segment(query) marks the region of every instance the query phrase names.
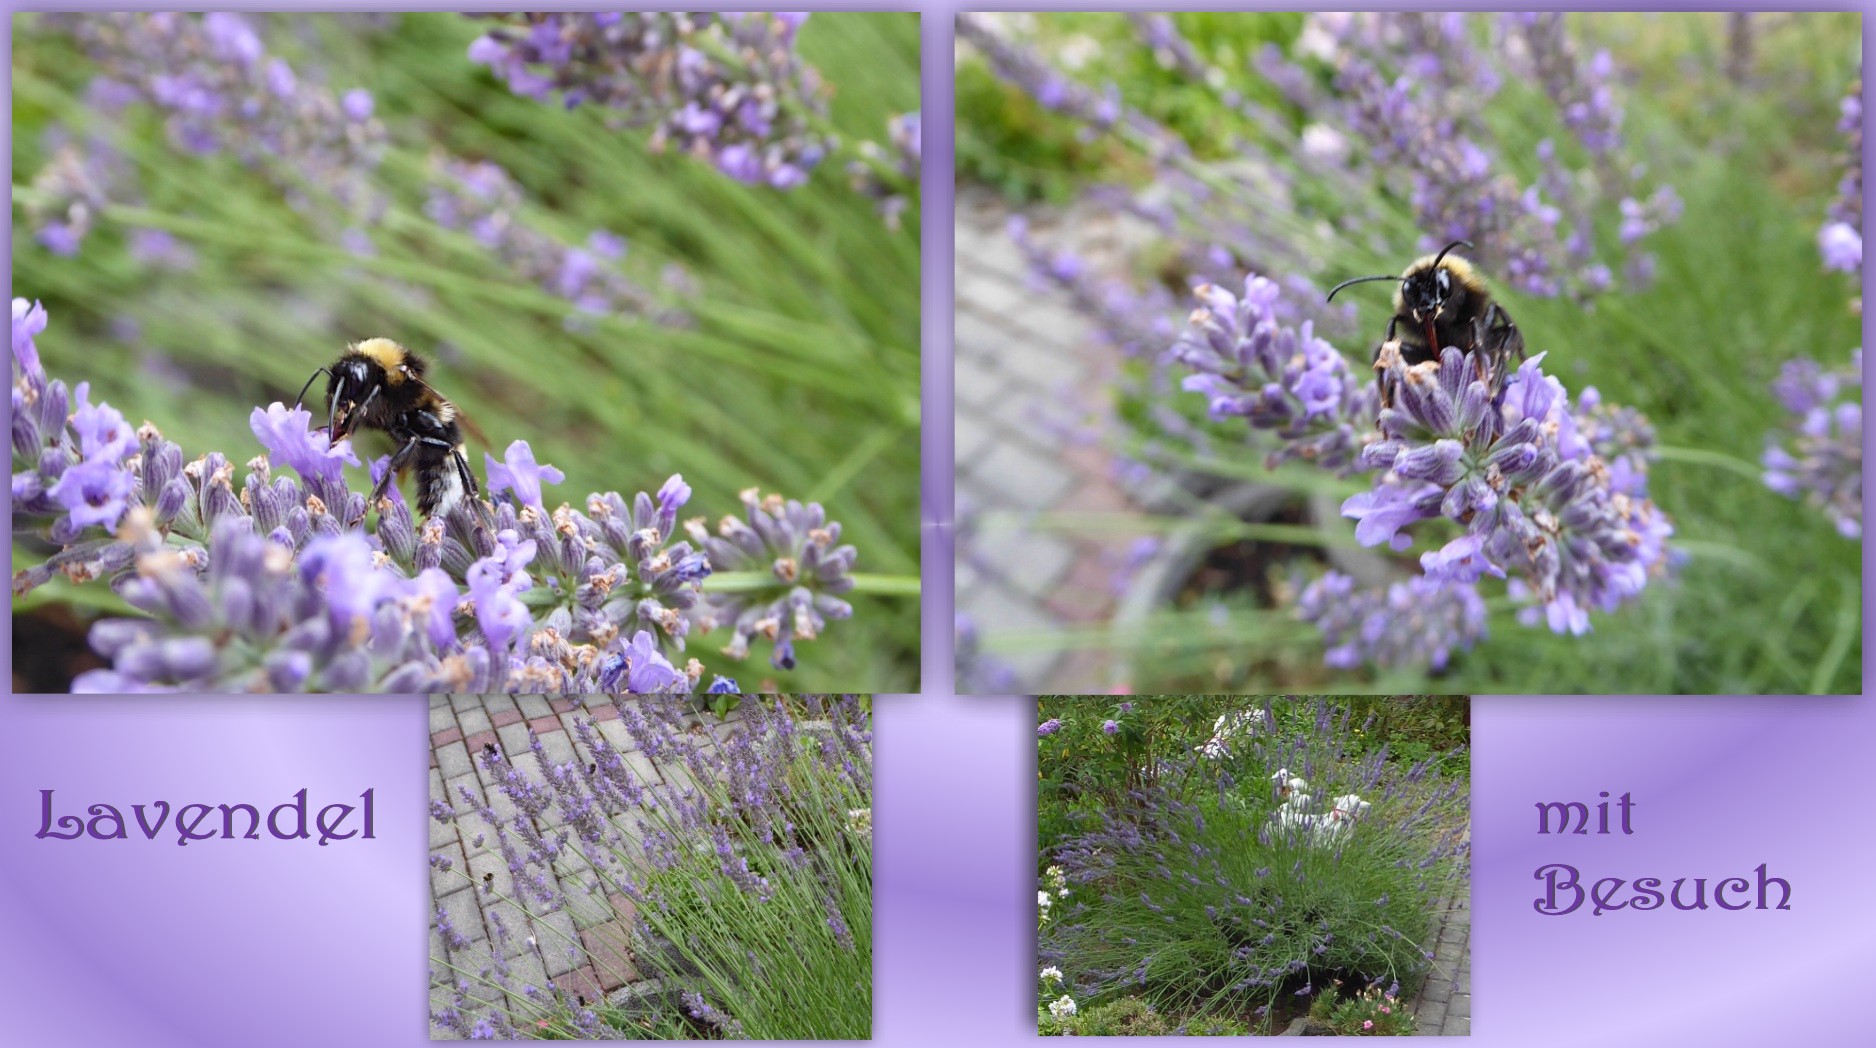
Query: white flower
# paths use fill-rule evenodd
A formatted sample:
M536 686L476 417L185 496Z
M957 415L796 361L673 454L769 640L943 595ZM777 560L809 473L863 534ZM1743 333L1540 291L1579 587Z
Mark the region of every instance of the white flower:
M1304 127L1301 138L1301 149L1305 156L1326 162L1339 163L1347 156L1349 149L1347 139L1338 131L1324 124L1315 123Z
M859 835L870 835L872 819L871 808L855 808L847 811L847 828L852 832Z
M1058 1020L1073 1016L1077 1013L1077 1007L1075 1001L1069 995L1064 995L1049 1005L1049 1013Z
M1064 978L1063 974L1056 966L1049 966L1042 969L1039 974L1039 978L1044 982L1061 982Z
M1052 898L1050 892L1038 890L1038 904L1039 908L1046 913L1052 902Z

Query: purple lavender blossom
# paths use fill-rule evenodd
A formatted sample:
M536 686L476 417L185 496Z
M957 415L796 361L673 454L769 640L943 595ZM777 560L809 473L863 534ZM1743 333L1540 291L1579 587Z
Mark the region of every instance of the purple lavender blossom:
M1376 396L1372 384L1358 379L1336 348L1314 336L1312 323L1305 321L1299 330L1279 323L1275 308L1282 291L1275 282L1257 275L1245 280L1242 299L1220 288L1205 285L1194 291L1201 304L1166 357L1197 372L1184 379L1183 388L1206 395L1213 420L1242 416L1255 429L1272 431L1280 442L1268 461L1272 467L1288 459L1301 459L1341 473L1358 469L1359 434L1356 427L1373 414Z
M773 584L758 583L706 604L713 555L677 538L678 514L692 493L678 476L629 500L612 491L588 497L585 511L546 508L540 485L563 479L517 440L492 478L493 502L479 513L465 505L418 525L401 496L381 501L374 529L367 529L365 496L349 488L344 467L359 464L346 441L330 446L305 411L275 404L251 413L251 429L266 452L248 462L244 475L220 452L185 463L181 448L148 424L134 432L119 412L45 375L35 341L47 327L41 306L13 301L13 510L16 536L49 543L48 556L17 571L13 590L22 594L61 574L76 583L105 579L148 618L102 619L92 629L92 647L113 664L73 682L80 690L435 691L577 692L612 689L689 692L701 682L702 664L672 662L692 632L708 632L720 616L737 620L731 647L745 653L751 634L766 631L792 666L794 645L850 611L831 594L851 589L852 546L833 546L840 532L817 504L748 504L749 521L709 540L735 565L747 566L749 551L768 554ZM735 690L735 682L718 678L713 691Z
M1270 459L1302 458L1342 472L1375 471L1374 488L1346 499L1342 512L1357 521L1357 541L1405 551L1418 524L1443 517L1463 527L1462 534L1420 557L1424 581L1335 610L1327 606L1333 598L1355 599L1348 580L1325 581L1313 587L1303 613L1330 637L1332 664L1370 661L1366 653L1394 651L1383 616L1370 616L1369 608L1426 600L1442 608L1425 622L1400 623L1399 633L1445 637L1428 651L1462 650L1484 633L1477 595L1469 589L1483 577L1516 578L1553 631L1586 633L1589 610L1610 611L1635 596L1666 567L1671 524L1646 496L1646 470L1652 432L1637 414L1606 406L1592 389L1573 408L1558 381L1540 372L1541 356L1526 362L1496 398L1486 380L1487 364L1448 347L1439 362L1406 366L1395 343L1384 344L1374 364L1397 394L1395 405L1379 411L1377 435L1360 433L1375 410L1370 385L1357 386L1345 361L1331 345L1275 322L1276 284L1253 276L1242 301L1216 289L1200 288L1202 306L1167 355L1199 371L1185 385L1211 397L1213 418L1241 415L1285 442Z
M1826 370L1812 360L1802 358L1786 362L1772 388L1793 418L1787 433L1768 435L1762 460L1765 486L1786 497L1801 500L1823 511L1842 535L1855 540L1861 537L1861 457L1862 453L1861 384L1861 349L1853 351L1847 367Z
M1332 571L1305 588L1297 602L1297 615L1322 630L1327 648L1324 661L1329 667L1347 670L1366 664L1384 668L1424 666L1437 673L1445 669L1453 655L1468 650L1486 637L1486 607L1472 583L1442 581L1423 575L1389 585L1383 590L1359 590L1351 577Z
M774 642L770 665L782 670L795 667L794 641L815 639L830 619L850 618L852 606L838 596L854 588L850 571L858 553L852 545L839 545L841 525L827 520L823 508L771 495L764 497L754 488L742 492L744 516L723 518L713 536L699 519L686 524L693 541L707 554L713 571L750 573L757 580L749 589L711 594L708 614L710 622L727 622L733 634L724 652L736 660L746 657L749 641L759 635Z
M196 154L226 153L276 186L299 211L316 213L311 194L318 192L352 218L374 218L385 206L374 176L388 140L383 125L370 117L370 93L354 89L342 101L329 90L299 80L282 59L271 58L246 17L226 12L197 15L164 12L55 14L41 16L41 24L71 33L103 71L93 94L106 93L114 110L134 102L153 107L163 115L166 133L177 148Z
M834 145L815 128L825 119L825 93L818 73L794 53L796 32L804 18L766 13L632 12L621 14L542 13L481 16L500 23L470 45L469 60L491 67L516 94L544 101L557 92L568 108L588 103L604 107L625 127L652 127L652 145L697 156L738 181L787 189L801 185Z
M1837 129L1845 136L1845 172L1839 182L1838 193L1818 234L1819 249L1827 269L1861 274L1862 228L1862 114L1860 77L1851 84L1840 106L1841 116Z
M909 190L917 186L921 175L922 153L922 124L919 110L889 118L886 145L866 140L858 145L860 158L848 164L848 174L855 190L876 200L879 212L890 229L897 230L901 224L903 214L912 203Z
M1379 414L1380 439L1362 448L1362 464L1380 471L1376 490L1348 499L1343 513L1362 522L1356 536L1366 545L1389 541L1402 548L1400 531L1420 521L1443 517L1463 526L1463 534L1420 559L1428 578L1470 584L1485 575L1521 577L1553 632L1587 633L1590 610L1609 612L1636 596L1666 567L1671 523L1647 498L1633 461L1617 472L1583 436L1561 383L1541 372L1541 353L1520 367L1496 402L1481 375L1490 370L1482 358L1447 348L1438 362L1407 366L1389 343L1377 364L1400 391L1396 404Z
M588 236L588 249L571 245L529 223L525 213L526 191L493 161L467 161L441 156L433 161L429 194L424 205L425 214L439 226L467 234L504 265L536 285L572 303L577 312L589 314L643 314L668 325L684 323L684 311L661 303L658 295L629 277L619 264L627 252L624 240L609 232L597 229Z

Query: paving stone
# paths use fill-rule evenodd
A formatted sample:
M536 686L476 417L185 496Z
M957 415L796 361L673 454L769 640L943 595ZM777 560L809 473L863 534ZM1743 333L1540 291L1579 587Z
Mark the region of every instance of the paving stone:
M527 723L517 722L498 729L496 734L504 757L511 762L518 762L529 750L528 727Z
M457 889L467 884L468 869L462 844L458 841L454 841L443 847L433 847L430 854L434 857L439 856L450 861L451 865L446 871L434 865L430 866L431 893L433 898Z
M517 710L513 697L504 694L480 696L480 705L489 712L492 717L499 713L512 712Z
M525 719L518 709L511 707L507 709L489 711L491 725L497 729L512 724L521 722Z
M586 877L577 879L563 875L562 882L565 892L566 911L570 914L576 927L584 929L606 922L616 916L605 894L588 890Z
M1428 982L1421 995L1423 1001L1443 1003L1448 1000L1450 993L1449 982L1435 973L1428 976Z
M961 366L954 372L954 397L958 408L982 412L984 418L995 419L1005 416L1011 391L1009 377L1002 372L988 367Z
M484 704L484 696L472 694L455 694L457 695L436 696L437 701L433 701L432 706L446 704L457 710L463 710L481 708Z
M1024 594L1046 595L1056 587L1068 573L1077 553L1076 545L1058 535L1036 532L1003 532L986 535L978 545L975 559L978 567Z
M493 727L487 709L479 706L472 709L457 711L456 716L457 723L465 737L484 732L492 731Z
M520 695L514 697L514 701L524 717L530 720L549 715L554 712L550 703L546 697L537 695Z
M599 723L597 727L600 735L614 750L622 752L635 750L635 745L623 722L616 719Z
M453 1004L453 993L452 984L446 982L431 986L429 998L430 1013L434 1015L450 1009ZM463 1035L427 1021L429 1040L463 1040ZM452 974L445 970L442 975Z
M1051 632L1060 625L1029 598L1013 595L996 587L981 587L971 594L958 594L958 609L970 616L985 640L1018 633ZM1049 681L1049 672L1059 661L1061 653L1049 651L999 651L990 654L993 658L1011 667L1017 677L1020 690L1033 690Z
M442 706L431 706L429 713L429 729L432 734L457 726L454 712L448 705Z
M485 941L488 937L483 921L475 892L465 887L442 896L436 900L448 918L457 935L473 943Z
M629 948L630 936L629 928L622 921L615 921L581 931L580 936L588 956L603 988L609 991L630 982L638 981L639 974L632 960Z
M458 813L455 825L446 827L453 835L470 836L477 830L483 829L482 822L475 809L488 794L474 775L467 775L446 781L448 802ZM461 790L467 788L476 801L464 801Z
M556 986L563 990L577 1007L583 1004L592 1005L603 1000L605 991L592 965L585 965L555 979Z
M453 742L434 748L438 770L447 779L473 774L474 768L468 748L461 742Z
M1449 1019L1443 1025L1439 1033L1444 1036L1453 1037L1470 1037L1470 1016Z
M530 951L509 959L508 985L510 989L508 995L511 1013L528 1014L539 1011L542 1006L529 999L524 993L526 987L532 986L545 994L545 984L550 980L541 960Z
M1416 1027L1421 1030L1432 1033L1440 1030L1445 1017L1445 1003L1440 1001L1430 1001L1422 1004L1415 1013Z
M526 941L530 934L527 912L519 903L510 900L491 896L478 890L476 897L488 924L490 938L492 942L499 938L496 933L497 926L506 929L506 939L500 942L504 957L512 959L528 953L530 949Z
M954 462L957 475L962 476L1000 441L1013 438L999 426L981 409L960 406L954 432Z
M1471 996L1468 992L1463 994L1456 994L1449 999L1447 1007L1447 1015L1452 1018L1469 1018Z
M1072 488L1075 482L1057 455L1044 454L1020 442L1001 442L990 449L970 474L970 478L983 494L983 507L1004 510L1042 510L1052 505Z
M548 973L555 976L571 971L585 962L584 952L578 949L579 941L572 915L562 910L534 917L536 936L544 957ZM570 957L569 946L574 948Z

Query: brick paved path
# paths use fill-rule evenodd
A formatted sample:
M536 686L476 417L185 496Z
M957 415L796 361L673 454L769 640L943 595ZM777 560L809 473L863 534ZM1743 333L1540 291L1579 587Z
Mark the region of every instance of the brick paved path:
M1070 652L1047 640L1066 627L1107 622L1117 601L1110 582L1128 541L1126 537L1093 538L1027 526L1035 513L1127 511L1133 505L1108 472L1108 455L1063 431L1082 405L1104 406L1119 362L1119 352L1093 339L1063 293L1036 288L1005 228L1009 212L992 196L966 190L958 199L956 231L956 506L961 525L956 574L956 607L993 647L999 638L1025 642L1021 651L998 651L991 656L1009 672L1005 689L1012 693L1106 691L1113 687L1096 644ZM1098 264L1113 260L1116 231L1112 217L1078 212L1056 225L1034 222L1032 232L1040 242L1061 243L1069 229L1076 249ZM973 683L960 677L960 692Z
M1434 920L1435 938L1433 969L1410 1006L1417 1021L1417 1034L1440 1036L1466 1036L1470 1035L1471 1001L1470 976L1470 916L1469 893L1441 903Z
M543 985L551 978L556 986L595 1001L641 982L628 948L631 901L618 894L601 901L574 884L564 893L570 904L562 911L532 917L508 899L520 898L490 832L479 847L473 838L484 827L458 793L464 786L505 819L515 814L514 804L496 790L477 757L491 741L522 770L538 778L537 762L529 752L528 730L537 733L550 763L591 760L571 730L577 719L592 719L599 734L622 755L637 778L651 785L664 782L659 769L638 751L608 699L583 709L578 699L498 696L432 696L430 705L431 757L428 789L432 800L444 799L464 815L448 825L430 818L430 851L452 860L449 872L431 868L432 900L443 907L456 931L470 942L466 948L448 951L433 924L430 933L431 1009L446 1008L458 968L471 979L490 964L493 938L490 915L499 913L509 935L506 951L513 986ZM569 958L567 947L576 937L584 950ZM510 1014L525 1011L511 993ZM531 935L541 946L538 954L526 944ZM452 1035L432 1027L434 1039Z

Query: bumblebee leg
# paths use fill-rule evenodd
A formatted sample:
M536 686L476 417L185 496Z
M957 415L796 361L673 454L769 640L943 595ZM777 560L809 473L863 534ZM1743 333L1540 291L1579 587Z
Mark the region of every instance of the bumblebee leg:
M1480 321L1483 330L1480 336L1480 345L1490 351L1495 371L1493 386L1494 395L1502 393L1508 383L1511 367L1511 358L1514 353L1521 364L1527 357L1522 335L1507 313L1494 302Z
M454 464L463 483L466 495L475 508L479 519L484 526L493 531L493 523L487 506L481 500L479 487L475 477L460 449L451 449Z
M1379 366L1379 358L1383 347L1396 339L1398 317L1392 317L1389 321L1384 341L1376 346L1370 365L1376 370L1377 388L1382 409L1392 407L1392 392L1387 380L1387 372Z
M383 497L399 471L407 465L414 455L422 439L414 437L390 458L384 474L375 485L367 502L367 506L375 505L379 499Z

